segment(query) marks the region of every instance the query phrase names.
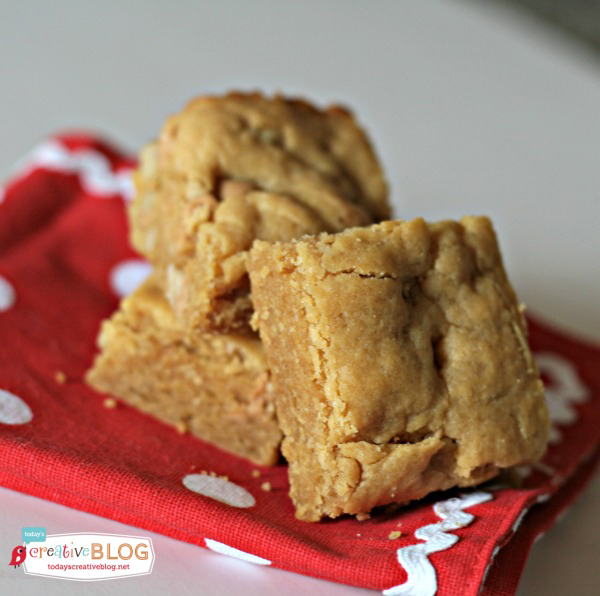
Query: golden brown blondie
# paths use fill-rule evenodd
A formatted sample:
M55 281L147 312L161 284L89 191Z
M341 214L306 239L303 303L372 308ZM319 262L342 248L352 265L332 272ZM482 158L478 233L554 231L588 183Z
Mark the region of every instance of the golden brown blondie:
M305 101L276 96L271 98L255 93L231 93L222 97L203 97L193 100L180 112L167 120L157 141L150 144L141 152L140 164L135 175L136 196L129 208L133 245L161 271L161 283L176 314L186 326L208 330L230 331L248 328L252 310L245 262L248 250L256 238L269 241L287 240L324 231L334 232L353 226L369 224L390 217L386 184L378 161L364 132L347 110L335 106L320 111Z
M119 311L103 323L98 342L101 351L87 375L88 383L99 390L119 397L129 404L165 422L229 451L263 465L274 464L277 460L281 434L276 419L269 373L259 338L229 334L218 335L191 333L184 330L174 316L155 280L151 278L131 296L123 300Z
M545 449L548 433L548 419L541 382L527 343L526 324L505 273L492 225L486 217L466 217L459 222L426 223L421 218L408 222L392 222L286 243L255 242L248 263L257 324L273 374L278 416L284 435L282 450L289 463L291 494L300 520L313 521L346 513L364 515L376 506L420 498L434 490L477 484L495 475L499 469L539 459Z

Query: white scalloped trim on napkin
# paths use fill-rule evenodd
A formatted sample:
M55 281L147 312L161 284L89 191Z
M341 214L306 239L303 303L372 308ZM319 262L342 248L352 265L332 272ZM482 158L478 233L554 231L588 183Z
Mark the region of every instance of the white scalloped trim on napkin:
M383 591L384 596L433 596L437 591L437 578L435 569L428 558L429 554L450 548L459 540L458 536L446 533L470 524L476 516L462 510L490 500L494 497L489 493L480 491L436 503L433 507L434 511L443 521L418 528L414 533L415 537L426 542L403 547L397 550L397 560L407 573L408 577L406 582Z
M550 439L551 445L560 442L562 436L558 427L573 424L578 418L577 410L572 406L589 400L589 390L582 382L575 367L569 360L558 354L550 352L535 353L535 359L541 374L545 374L555 383L550 387L545 388L546 399L552 424Z
M84 189L91 194L101 197L109 197L117 194L128 200L132 199L134 190L131 178L131 169L125 168L113 173L109 160L101 152L88 148L71 150L62 144L58 140L50 139L39 144L14 166L19 178L25 177L33 170L39 168L77 174ZM3 198L3 192L0 188L0 203Z

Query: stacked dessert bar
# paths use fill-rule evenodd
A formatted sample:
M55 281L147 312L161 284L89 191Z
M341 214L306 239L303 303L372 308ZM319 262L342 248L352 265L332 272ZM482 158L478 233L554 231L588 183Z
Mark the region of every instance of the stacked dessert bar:
M102 328L99 339L100 352L87 379L95 387L239 455L265 465L276 462L280 441L289 466L291 493L299 520L312 521L344 514L367 515L374 506L417 499L435 490L473 485L493 477L502 469L541 458L547 441L548 421L541 382L528 346L522 310L506 276L492 225L486 217L467 217L458 222L391 221L384 177L367 137L347 110L336 107L321 111L303 101L236 93L220 98L199 98L167 121L158 140L144 148L135 178L137 193L130 210L133 245L156 267L153 275Z
M386 182L366 135L348 111L336 106L321 111L303 101L234 92L224 97L205 97L194 100L166 122L158 140L143 148L134 178L136 194L129 211L132 245L154 265L154 274L139 290L124 300L119 311L103 325L98 342L101 351L87 377L89 384L192 434L262 465L274 464L278 458L281 433L276 418L272 383L259 337L250 327L252 306L246 262L253 240L284 241L325 231L334 232L353 226L366 225L389 217Z

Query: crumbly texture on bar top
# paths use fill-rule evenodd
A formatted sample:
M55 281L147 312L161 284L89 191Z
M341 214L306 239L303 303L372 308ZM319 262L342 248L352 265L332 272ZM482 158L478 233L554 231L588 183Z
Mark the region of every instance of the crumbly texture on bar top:
M514 293L506 277L493 228L487 217L466 217L459 222L428 224L420 219L408 222L391 222L288 243L256 242L248 261L256 319L273 375L279 421L285 434L282 449L288 461L292 497L300 520L312 521L347 513L365 515L375 506L420 498L434 490L477 484L495 475L499 469L537 460L545 450L549 426L542 385L526 340L526 324Z
M186 332L176 320L155 279L151 279L124 301L112 318L104 322L98 340L100 352L87 376L88 383L98 390L119 397L129 404L167 423L227 450L260 464L269 465L276 463L281 435L276 419L269 373L259 338L236 335L213 335Z
M203 97L193 100L183 110L166 121L159 139L143 148L135 177L136 195L130 207L133 245L162 272L162 284L178 318L187 326L207 330L229 331L248 328L252 310L245 262L248 250L256 238L268 241L288 240L325 231L335 232L352 226L365 225L390 217L386 185L380 166L365 134L348 110L336 106L320 110L305 101L278 97L269 98L256 93L232 93L222 97Z

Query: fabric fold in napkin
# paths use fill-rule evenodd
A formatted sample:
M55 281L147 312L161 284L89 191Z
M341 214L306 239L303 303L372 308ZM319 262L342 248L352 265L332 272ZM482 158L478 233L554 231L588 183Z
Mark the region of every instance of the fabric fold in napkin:
M0 195L0 485L149 530L248 561L342 583L398 594L431 595L513 593L530 547L585 486L598 460L600 417L600 348L566 336L534 320L530 320L530 341L544 379L553 423L552 442L541 464L518 470L520 482L499 480L470 491L438 493L405 508L377 513L363 523L349 517L312 525L295 520L284 466L262 469L189 436L119 403L115 408L104 407L106 397L89 389L82 380L96 352L95 341L100 322L114 311L121 297L132 291L149 272L149 266L128 246L125 207L130 197L133 160L92 135L68 134L45 140L26 157Z

